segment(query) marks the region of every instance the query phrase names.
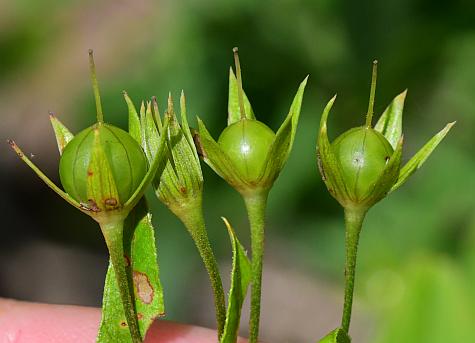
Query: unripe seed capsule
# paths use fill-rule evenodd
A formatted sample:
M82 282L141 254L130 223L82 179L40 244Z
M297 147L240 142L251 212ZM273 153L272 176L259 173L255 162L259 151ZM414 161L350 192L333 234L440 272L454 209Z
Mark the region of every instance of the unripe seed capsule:
M260 175L264 167L269 150L275 138L275 133L266 125L260 121L247 119L242 119L230 125L222 132L218 140L218 143L231 160L233 164L248 181L255 181Z
M338 137L331 145L336 158L339 162L349 196L354 200L362 199L372 191L376 183L379 179L386 165L394 151L391 145L383 135L374 129L366 127L359 127L347 131Z
M142 149L139 145L128 133L117 127L103 123L98 123L80 132L65 148L61 157L59 170L61 182L66 192L78 202L88 204L93 203L100 207L102 204L112 207L125 203L133 194L145 176L148 168L148 162ZM117 189L118 199L107 198L95 199L89 199L87 189L88 178L96 171L91 169L90 164L93 153L95 130L98 136L112 174L113 179Z

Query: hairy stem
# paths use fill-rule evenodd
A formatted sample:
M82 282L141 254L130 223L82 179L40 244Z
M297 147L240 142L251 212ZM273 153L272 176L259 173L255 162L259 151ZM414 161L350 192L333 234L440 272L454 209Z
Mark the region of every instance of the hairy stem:
M209 277L213 290L215 310L218 332L218 338L222 335L224 328L226 317L225 297L221 277L219 272L218 265L209 241L202 211L201 199L197 199L191 206L188 206L179 210L172 210L180 219L186 227L192 238L198 250L209 276Z
M124 222L122 221L103 224L101 224L101 229L105 238L118 285L126 319L133 343L142 343L142 338L140 332L132 294L131 293L133 288L129 284L125 263L123 241L123 230Z
M250 325L249 342L254 343L258 342L259 332L260 311L261 299L262 273L263 266L264 240L265 213L268 192L264 192L246 196L244 198L250 224L251 238L252 261L251 262L252 269L251 284L251 309L249 327Z
M349 333L353 299L355 276L357 253L359 237L366 211L345 209L345 218L346 232L345 245L346 249L345 268L345 289L344 304L341 327L347 333Z

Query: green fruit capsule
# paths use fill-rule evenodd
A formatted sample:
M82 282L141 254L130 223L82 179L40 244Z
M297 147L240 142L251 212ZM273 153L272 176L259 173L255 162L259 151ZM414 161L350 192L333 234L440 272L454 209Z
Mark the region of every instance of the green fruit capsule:
M136 190L144 178L147 172L148 164L146 157L141 147L128 133L121 129L105 123L98 123L82 131L71 140L66 146L61 157L59 170L61 182L66 192L74 199L94 211L118 208L128 200ZM103 189L100 196L92 196L88 188L88 179L100 170L96 170L92 162L95 144L99 144L104 160L100 163L106 163L112 175L112 180L115 185L118 199L110 196L111 189Z
M374 129L367 127L359 127L347 131L341 135L332 143L331 147L336 158L339 163L341 170L349 196L354 200L360 200L371 193L380 177L394 151L391 145L383 135Z
M218 139L218 143L223 151L224 151L244 178L250 182L257 180L261 174L263 169L271 146L275 138L275 134L270 128L260 121L248 119L242 119L226 127Z

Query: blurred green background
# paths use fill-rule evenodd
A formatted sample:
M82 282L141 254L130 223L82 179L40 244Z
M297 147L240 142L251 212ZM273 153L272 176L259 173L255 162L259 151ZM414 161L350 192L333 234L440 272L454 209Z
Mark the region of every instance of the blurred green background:
M363 122L368 100L371 62L376 57L380 63L375 110L379 115L395 95L409 88L404 115L405 161L447 122L457 120L457 124L426 164L404 187L369 212L361 238L356 289L356 301L352 331L355 342L389 343L396 342L472 342L475 322L475 102L475 5L469 1L390 0L386 1L191 1L128 1L4 0L0 2L0 139L14 138L46 173L57 181L58 154L47 111L53 111L74 133L95 122L95 111L87 64L87 48L94 48L106 120L125 128L127 109L120 92L125 88L136 103L156 94L163 109L170 90L177 100L181 89L185 89L189 114L201 116L216 139L226 123L228 69L233 62L231 48L239 45L245 88L258 118L276 130L284 118L301 79L310 74L296 140L291 157L271 193L268 214L262 321L262 338L268 342L313 342L338 325L342 302L344 239L342 211L321 182L316 166L315 147L317 126L324 105L335 92L339 94L329 121L331 137ZM0 146L0 202L3 215L0 240L0 296L35 301L99 306L107 261L106 249L98 228L91 220L60 200L4 145ZM213 309L206 274L189 236L180 223L151 195L164 291L168 319L213 327ZM248 226L242 201L236 193L204 165L205 180L205 207L210 238L221 263L223 275L229 274L231 255L227 234L219 216L228 217L244 244L248 246Z

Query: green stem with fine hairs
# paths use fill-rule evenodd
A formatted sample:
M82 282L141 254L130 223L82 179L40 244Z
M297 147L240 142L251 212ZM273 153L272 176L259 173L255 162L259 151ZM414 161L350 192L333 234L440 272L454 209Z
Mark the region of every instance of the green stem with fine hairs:
M125 263L123 241L123 233L124 221L116 221L118 222L104 223L100 224L102 232L105 238L118 285L126 319L133 343L140 343L143 341L140 333L133 297L130 291L134 288L129 283L129 279L127 275Z
M250 325L249 342L252 343L257 343L259 335L260 310L261 304L262 271L263 269L264 242L265 211L267 202L268 192L261 192L248 195L244 195L244 199L250 224L251 238L252 261L251 262L252 273L251 280L251 309L249 327Z
M365 217L366 210L345 209L345 220L346 230L345 245L346 249L345 266L345 290L344 303L341 328L347 333L349 333L353 299L355 277L357 253L358 247L359 237L361 230L363 221Z
M192 238L198 250L209 276L213 291L216 319L219 338L223 334L226 318L226 314L225 297L221 278L217 262L209 241L203 215L201 197L194 199L186 205L179 208L173 207L169 207L172 211L184 224Z

